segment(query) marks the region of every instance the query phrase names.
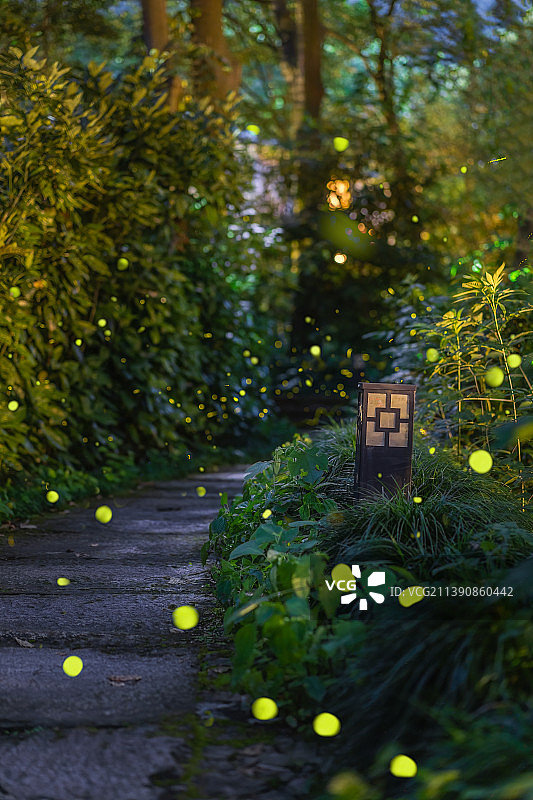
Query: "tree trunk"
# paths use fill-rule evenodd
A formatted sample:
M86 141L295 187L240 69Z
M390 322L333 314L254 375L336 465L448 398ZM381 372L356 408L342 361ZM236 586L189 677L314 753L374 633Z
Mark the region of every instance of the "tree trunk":
M166 50L171 51L171 55L166 63L169 70L168 87L168 105L171 112L176 112L181 94L181 82L178 76L170 73L175 64L175 56L172 52L172 43L170 42L166 0L141 0L143 16L143 38L148 52L153 49L161 53Z
M324 93L321 76L322 48L322 31L318 8L318 0L297 0L295 18L297 34L298 68L299 77L303 90L303 109L294 149L299 154L298 165L298 209L300 220L306 227L309 221L314 225L317 218L318 206L325 201L326 182L329 175L329 165L325 164L320 152L321 148L321 137L319 127L321 104Z
M533 262L531 258L533 254L533 207L529 206L519 217L514 258L514 264L517 269L520 266L531 266Z
M191 0L191 9L194 13L192 22L194 27L193 40L200 46L204 46L210 51L199 57L196 64L194 83L198 95L207 95L220 100L224 99L229 92L238 90L241 78L241 67L231 54L223 33L222 14L223 0Z
M301 0L301 18L300 22L303 59L303 66L305 93L305 111L313 121L318 121L320 114L320 109L324 91L321 74L322 52L323 36L317 0Z
M301 8L298 4L295 15L288 9L286 0L274 0L274 10L278 34L281 40L281 52L280 69L287 86L286 104L290 110L290 117L288 129L288 139L291 147L296 139L302 123L305 106L305 87L302 49L299 40L299 30L301 30Z
M143 22L143 37L147 50L155 49L161 52L167 49L169 44L169 35L168 20L166 6L166 0L142 0Z
M291 238L299 239L300 256L298 261L299 275L291 323L291 345L298 348L306 346L310 327L305 321L306 316L315 317L319 314L320 304L317 283L327 266L318 244L319 235L319 206L325 203L327 181L330 176L332 166L321 155L320 111L324 92L321 73L323 35L317 0L298 0L295 12L295 22L297 37L297 57L298 75L303 93L303 106L294 147L297 154L297 202L295 224Z

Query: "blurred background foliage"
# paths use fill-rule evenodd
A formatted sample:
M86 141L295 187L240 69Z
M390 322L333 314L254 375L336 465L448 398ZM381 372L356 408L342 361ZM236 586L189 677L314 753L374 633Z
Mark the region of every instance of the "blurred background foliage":
M395 0L281 0L245 2L126 0L109 6L99 0L7 2L0 7L2 187L1 213L3 310L2 375L7 390L1 413L3 470L17 469L43 457L86 467L163 448L182 449L193 442L221 446L281 413L299 424L317 425L328 413L340 417L354 408L357 380L403 379L421 383L428 374L423 355L452 303L450 295L467 275L492 273L504 262L500 289L519 288L524 309L531 307L531 211L528 183L533 14L519 1ZM444 428L458 451L475 443L456 422L474 407L460 403L461 378L433 418L436 436ZM521 395L513 400L512 423L524 412L531 385L527 319L518 331L514 313L505 323L521 357ZM445 360L430 374L433 396L448 391ZM505 360L509 341L490 357ZM501 391L515 392L506 371ZM471 343L479 315L470 318ZM524 440L518 462L528 462Z

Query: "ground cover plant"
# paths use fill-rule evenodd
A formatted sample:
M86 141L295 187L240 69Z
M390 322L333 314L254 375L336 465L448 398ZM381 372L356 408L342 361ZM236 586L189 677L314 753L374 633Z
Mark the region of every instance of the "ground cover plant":
M334 424L311 437L298 436L276 449L271 460L257 463L249 470L242 494L229 505L225 497L204 550L204 560L212 553L217 595L225 607L225 628L234 634L235 651L231 684L255 696L273 697L285 722L310 732L313 717L324 710L342 719L342 729L327 768L332 776L342 766L360 771L331 785L338 790L323 797L390 797L397 789L388 768L391 757L407 748L420 765L442 763L419 730L427 730L430 739L438 725L430 714L436 710L468 708L474 714L502 703L518 709L530 703L529 665L533 657L533 638L529 610L533 564L533 527L530 513L521 509L520 496L493 476L476 474L452 452L426 444L422 435L416 438L412 495L353 503L355 423ZM405 607L389 596L382 607L371 603L363 616L355 604L340 605L341 592L326 585L334 566L361 564L362 582L357 591L368 597L364 582L372 570L385 570L385 589L430 586L437 592L456 586L456 595L430 597ZM418 778L410 797L438 797L447 777L431 767ZM464 768L454 773L460 796L469 781L483 780ZM503 773L501 787L513 778Z
M216 470L222 465L252 461L270 454L272 435L267 426L262 427L261 436L257 434L247 447L229 452L225 449L198 445L186 448L173 454L152 450L146 453L144 459L136 461L132 456L109 459L106 465L91 469L77 469L73 467L47 464L36 465L31 473L18 472L6 477L0 490L0 524L7 530L17 527L17 522L40 514L53 508L61 510L68 504L73 504L91 497L108 497L120 492L131 491L141 481L177 479L196 471L200 472ZM282 420L273 420L277 432L284 427L289 434L293 432L293 426ZM59 496L50 501L48 492L54 492Z

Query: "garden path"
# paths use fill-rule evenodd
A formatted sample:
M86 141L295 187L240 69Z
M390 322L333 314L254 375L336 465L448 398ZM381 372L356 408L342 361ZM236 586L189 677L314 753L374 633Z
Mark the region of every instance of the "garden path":
M279 719L261 724L250 715L249 698L213 687L215 676L229 669L230 641L224 637L220 610L210 589L208 569L201 566L200 549L220 505L220 492L235 496L242 487L243 467L230 467L181 479L140 484L132 495L88 501L21 524L14 530L0 527L0 797L4 800L175 800L194 796L203 800L276 800L309 795L310 782L316 770L317 745L300 738ZM179 631L172 623L172 610L181 605L193 605L201 615L196 628ZM67 677L62 667L66 656L80 656L84 666L78 677ZM107 525L95 521L95 507L108 504L114 515ZM57 586L58 577L69 577L70 585ZM201 484L207 491L201 498L196 490Z

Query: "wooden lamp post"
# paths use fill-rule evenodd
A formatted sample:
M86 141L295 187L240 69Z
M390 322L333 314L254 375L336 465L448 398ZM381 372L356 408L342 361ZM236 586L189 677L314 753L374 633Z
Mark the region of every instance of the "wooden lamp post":
M355 476L355 490L356 500L376 494L390 496L400 489L407 495L411 484L415 386L398 383L369 383L363 382L358 384L359 396L359 409L358 413Z

